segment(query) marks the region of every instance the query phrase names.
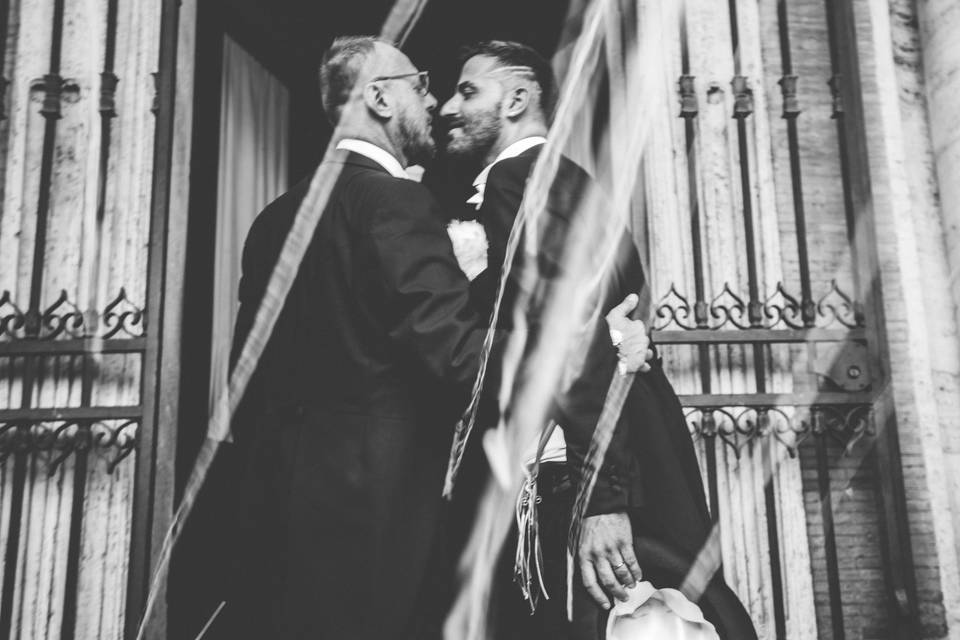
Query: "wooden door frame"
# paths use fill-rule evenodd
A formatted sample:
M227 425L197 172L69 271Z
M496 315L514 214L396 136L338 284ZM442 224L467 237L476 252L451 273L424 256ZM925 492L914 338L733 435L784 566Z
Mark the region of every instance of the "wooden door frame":
M154 143L147 300L148 351L144 363L143 385L153 387L145 396L151 399L145 407L139 438L126 598L125 638L136 638L166 533L172 521L174 504L174 464L176 448L180 377L179 347L183 307L183 294L189 184L189 161L192 138L194 52L197 0L162 0L159 57L156 78L156 133ZM159 640L166 638L165 576L157 584L156 603L143 637Z

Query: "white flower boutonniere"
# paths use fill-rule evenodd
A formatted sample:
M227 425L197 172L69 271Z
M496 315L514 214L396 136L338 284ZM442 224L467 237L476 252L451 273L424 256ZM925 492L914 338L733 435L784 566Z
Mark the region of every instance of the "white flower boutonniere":
M459 266L470 281L487 268L487 256L488 242L483 225L476 221L470 220L453 220L448 224L447 228Z

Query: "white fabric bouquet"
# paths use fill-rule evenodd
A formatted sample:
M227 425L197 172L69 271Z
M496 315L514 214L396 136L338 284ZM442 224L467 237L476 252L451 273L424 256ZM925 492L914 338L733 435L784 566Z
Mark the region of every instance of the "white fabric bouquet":
M471 282L478 275L487 268L487 257L488 241L483 225L473 220L453 220L448 224L447 229L459 267Z
M606 636L607 640L643 640L647 639L694 640L719 640L718 634L712 624L706 620L698 606L686 598L680 591L667 588L657 589L649 582L643 581L627 591L629 598L625 603L617 601L609 616Z

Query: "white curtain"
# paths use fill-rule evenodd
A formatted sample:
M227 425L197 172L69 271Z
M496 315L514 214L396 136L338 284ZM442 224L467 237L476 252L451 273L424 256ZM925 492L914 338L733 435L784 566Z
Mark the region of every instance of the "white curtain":
M218 187L214 279L210 406L210 415L217 415L214 410L218 402L226 402L226 391L233 326L238 307L237 292L240 277L243 243L252 222L262 208L286 189L288 180L289 92L281 82L232 39L225 37L223 51ZM210 438L225 439L229 430L227 424L211 424Z

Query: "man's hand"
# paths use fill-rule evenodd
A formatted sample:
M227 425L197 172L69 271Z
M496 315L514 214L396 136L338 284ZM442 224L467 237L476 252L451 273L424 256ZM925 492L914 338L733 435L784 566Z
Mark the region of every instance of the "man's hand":
M642 321L630 319L628 314L638 305L639 297L635 294L630 294L623 301L608 312L606 319L613 344L618 350L618 356L619 360L618 369L621 375L638 372L644 373L650 371L650 365L648 361L653 358L653 351L649 348L650 342L646 329Z
M626 513L612 513L587 517L583 522L578 553L578 560L584 586L597 603L604 609L609 609L613 603L607 595L625 601L629 599L624 588L634 586L643 576L634 552L632 530L629 518Z

